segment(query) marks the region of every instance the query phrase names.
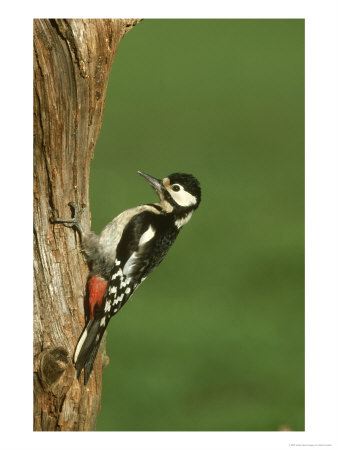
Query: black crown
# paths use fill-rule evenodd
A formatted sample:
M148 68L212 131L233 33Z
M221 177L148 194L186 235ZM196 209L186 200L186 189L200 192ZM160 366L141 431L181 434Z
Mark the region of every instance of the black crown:
M185 190L196 197L197 201L196 206L197 207L201 200L201 190L199 181L192 175L191 174L181 173L174 173L168 176L171 185L177 183L184 187Z

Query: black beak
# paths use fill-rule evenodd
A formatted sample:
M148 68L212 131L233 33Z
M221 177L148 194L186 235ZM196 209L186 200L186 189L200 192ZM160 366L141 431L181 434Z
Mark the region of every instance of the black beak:
M156 190L156 191L159 195L163 193L164 192L164 188L161 180L155 178L140 171L137 172Z

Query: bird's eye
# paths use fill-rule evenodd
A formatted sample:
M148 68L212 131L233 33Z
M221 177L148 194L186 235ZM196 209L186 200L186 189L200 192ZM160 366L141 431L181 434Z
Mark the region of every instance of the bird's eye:
M177 192L180 190L180 186L178 185L173 185L172 189Z

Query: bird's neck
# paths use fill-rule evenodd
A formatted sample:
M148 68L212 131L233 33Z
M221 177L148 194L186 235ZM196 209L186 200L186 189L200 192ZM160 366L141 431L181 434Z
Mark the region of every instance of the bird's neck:
M174 223L176 228L179 229L184 225L191 219L194 209L193 207L189 208L183 207L178 207L174 208L167 200L163 200L159 202L152 204L159 212L171 218L173 223Z

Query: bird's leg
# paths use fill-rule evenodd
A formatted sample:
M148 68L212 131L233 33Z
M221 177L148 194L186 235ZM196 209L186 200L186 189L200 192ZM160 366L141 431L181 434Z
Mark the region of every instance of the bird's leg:
M70 219L65 219L57 218L53 217L50 219L52 223L61 223L65 226L71 228L75 228L78 232L79 233L81 238L83 237L83 230L82 226L80 222L81 215L82 215L87 205L83 205L82 209L79 208L78 204L74 202L70 202L69 204L72 208L74 212L74 217Z

